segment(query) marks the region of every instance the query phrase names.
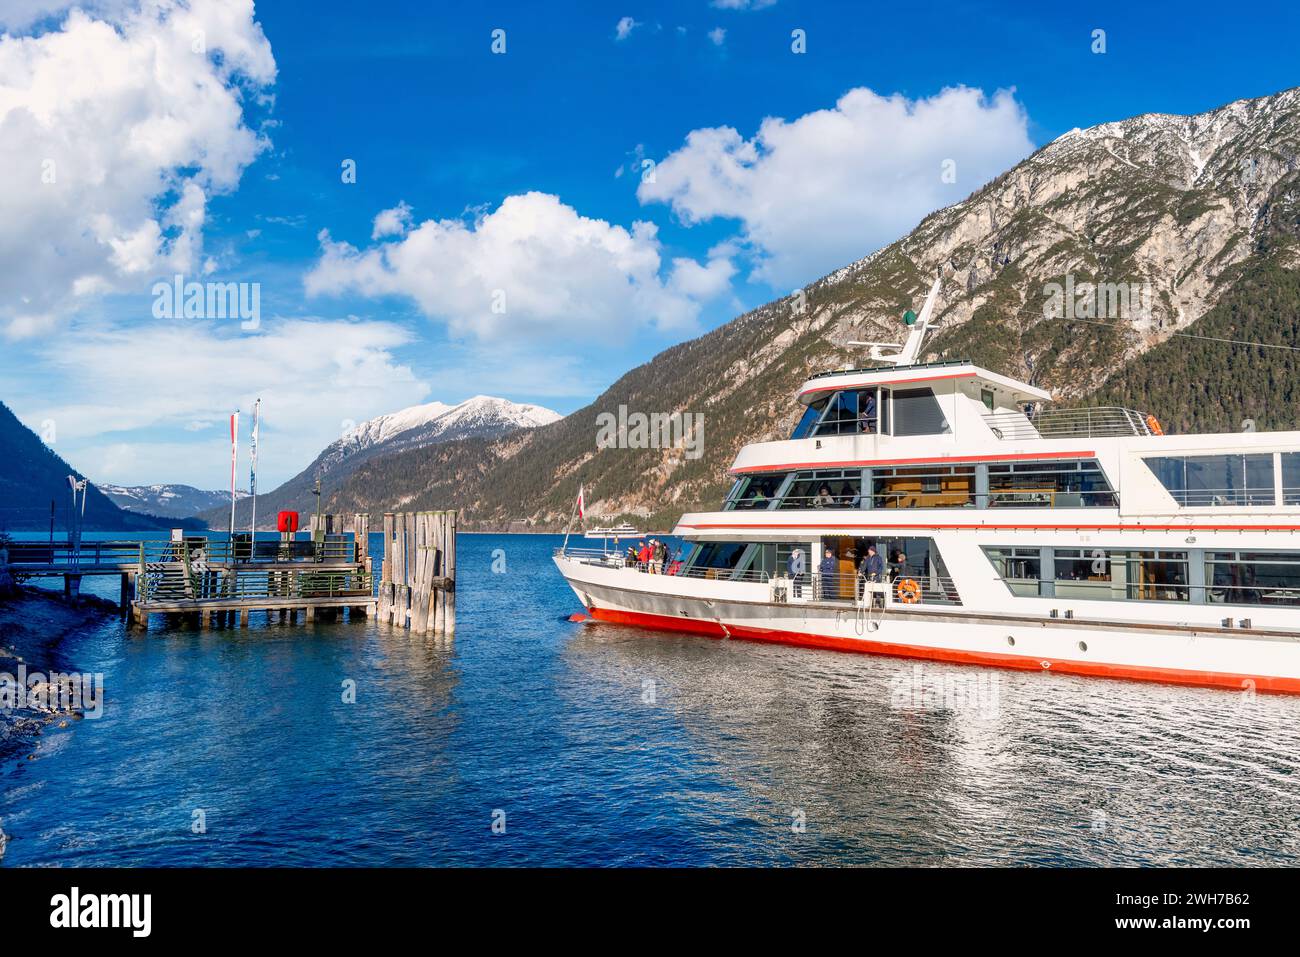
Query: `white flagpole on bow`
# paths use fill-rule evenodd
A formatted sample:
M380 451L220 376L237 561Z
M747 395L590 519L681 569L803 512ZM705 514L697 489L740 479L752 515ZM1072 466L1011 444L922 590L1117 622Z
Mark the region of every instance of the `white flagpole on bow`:
M562 548L562 554L566 553L569 535L575 514L576 516L581 511L585 511L583 500L583 488L581 484L580 485L578 496L575 502L573 510L566 530L564 542Z

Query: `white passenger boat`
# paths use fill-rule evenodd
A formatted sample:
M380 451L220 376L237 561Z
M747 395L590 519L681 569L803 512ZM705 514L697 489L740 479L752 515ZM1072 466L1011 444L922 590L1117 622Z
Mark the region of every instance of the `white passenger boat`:
M645 534L626 522L618 526L598 527L589 529L584 532L584 537L590 539L618 539L639 538Z
M804 382L797 397L806 410L789 440L746 445L730 467L735 483L719 511L683 514L674 532L689 543L684 561L654 575L598 552L560 549L557 566L594 619L714 636L1042 671L1276 692L1300 692L1300 431L1168 435L1150 414L1122 408L1046 408L1050 393L964 361L917 364L940 285L936 282L902 346L872 346L876 367L820 373ZM885 560L880 583L864 581L862 570L869 545ZM797 549L805 556L802 573L789 561Z

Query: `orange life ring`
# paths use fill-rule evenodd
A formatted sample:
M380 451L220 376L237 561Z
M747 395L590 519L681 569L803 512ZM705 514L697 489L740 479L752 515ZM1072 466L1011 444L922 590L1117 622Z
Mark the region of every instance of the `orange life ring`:
M1146 416L1145 422L1151 434L1159 436L1165 435L1159 421L1152 413Z
M919 602L921 595L921 589L918 583L914 579L908 578L899 581L896 588L897 596L899 601L905 604L913 604Z

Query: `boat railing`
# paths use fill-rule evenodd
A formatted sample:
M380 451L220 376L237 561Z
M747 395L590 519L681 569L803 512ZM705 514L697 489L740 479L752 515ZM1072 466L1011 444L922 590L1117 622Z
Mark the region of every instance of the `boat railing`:
M556 549L554 554L582 563L626 570L630 573L659 574L671 577L757 584L770 583L783 589L786 602L826 601L854 603L863 600L865 580L861 575L853 573L823 574L818 570L794 578L784 573L774 575L766 570L749 570L738 572L725 568L683 567L675 560L664 563L627 562L622 556L594 550ZM891 591L892 604L909 605L908 597L915 596L915 603L933 605L960 605L961 601L952 577L936 575L913 575L907 573L894 576L886 583ZM914 590L900 584L908 580L915 584Z
M954 582L950 576L903 574L890 576L884 583L889 591L892 606L905 606L909 604L945 605L960 605L961 601ZM794 601L840 601L853 603L862 602L868 586L865 579L859 574L845 573L825 574L815 572L801 581L790 579L790 598Z
M1148 416L1139 411L1120 407L1098 407L1094 408L1036 410L1032 413L1016 412L985 413L982 418L997 438L1011 441L1031 439L1101 437L1146 436L1154 434L1148 423Z

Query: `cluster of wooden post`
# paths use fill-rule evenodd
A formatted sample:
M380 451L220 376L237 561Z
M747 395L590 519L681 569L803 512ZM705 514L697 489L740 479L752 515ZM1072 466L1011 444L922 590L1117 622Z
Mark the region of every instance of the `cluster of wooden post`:
M379 597L379 620L408 627L414 633L453 636L455 629L456 511L384 514L384 550Z

